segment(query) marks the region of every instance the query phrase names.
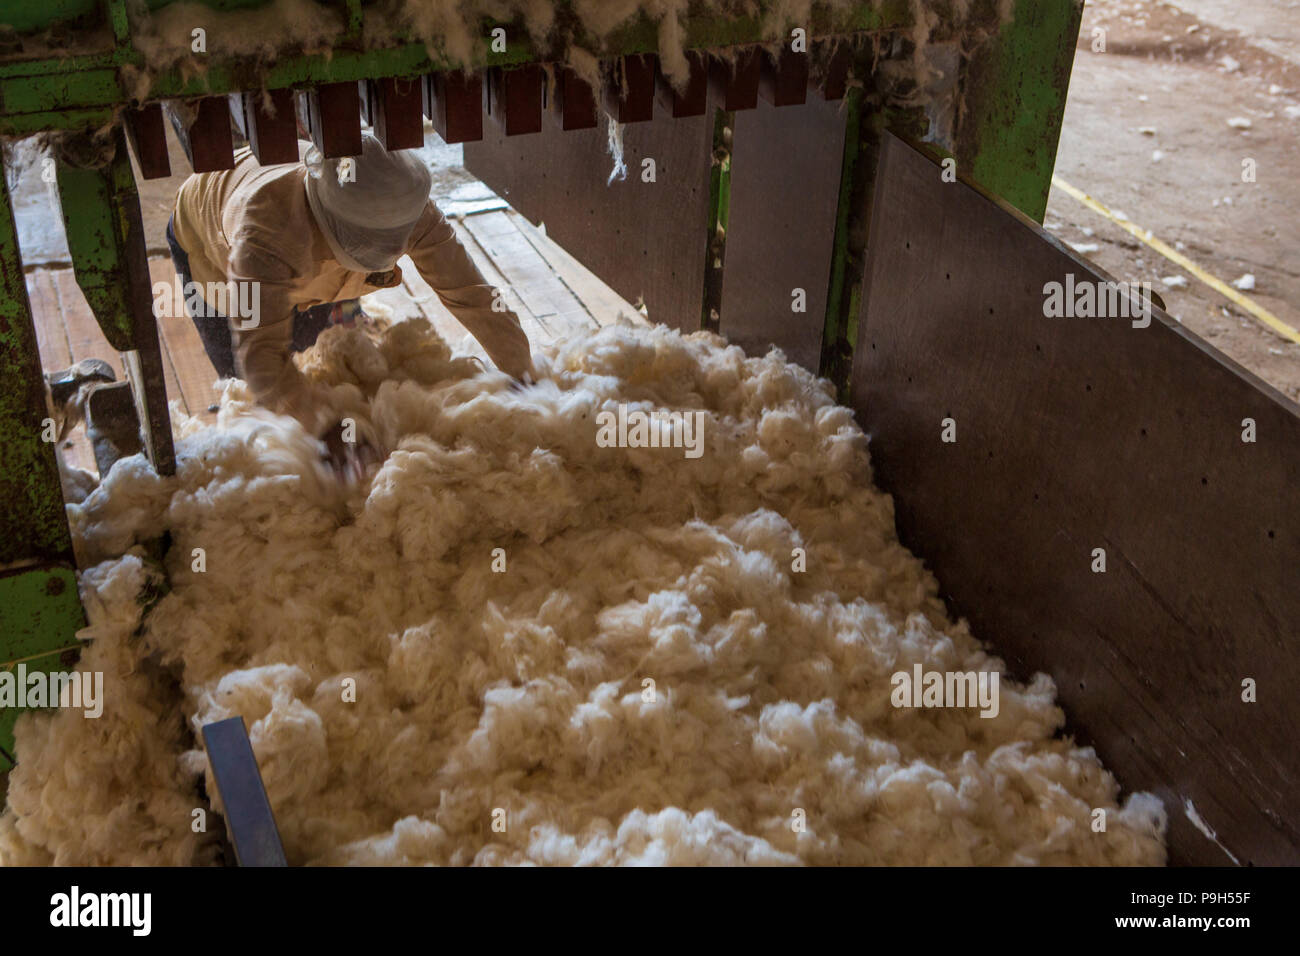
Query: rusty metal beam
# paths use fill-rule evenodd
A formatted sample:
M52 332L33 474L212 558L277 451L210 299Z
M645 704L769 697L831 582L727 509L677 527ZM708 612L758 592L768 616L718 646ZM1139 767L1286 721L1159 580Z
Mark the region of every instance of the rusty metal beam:
M542 107L544 74L540 66L532 64L516 68L496 68L488 71L484 92L483 106L486 114L510 136L538 133L542 128Z
M244 136L259 164L272 165L298 162L299 156L296 116L292 91L276 90L267 92L247 92L230 96L230 106L236 125Z
M661 108L666 109L674 119L704 115L707 109L708 99L709 74L706 54L692 51L685 54L689 69L689 77L682 89L677 90L663 73L661 65L657 75L657 94Z
M305 123L311 140L326 159L360 155L362 150L361 111L359 88L355 82L327 83L302 93Z
M598 124L598 112L595 94L590 84L569 67L559 66L556 71L553 97L550 102L550 112L556 117L561 129L568 131L595 128Z
M221 96L205 97L197 102L195 116L187 131L190 158L194 172L199 173L225 170L233 167L233 138L227 98Z
M756 46L735 50L731 58L712 57L710 69L710 82L714 98L718 101L720 108L728 112L752 109L757 106L764 50Z
M604 94L605 109L617 122L626 124L649 121L652 117L655 100L658 57L650 54L637 54L619 58L611 64L605 83Z
M130 109L125 112L127 134L130 145L134 152L144 179L168 178L171 174L168 147L165 134L165 126L161 104L152 102L139 109Z
M401 79L383 78L363 82L364 94L361 101L365 118L372 125L376 137L385 148L391 150L418 148L424 145L423 104L421 84L418 78Z

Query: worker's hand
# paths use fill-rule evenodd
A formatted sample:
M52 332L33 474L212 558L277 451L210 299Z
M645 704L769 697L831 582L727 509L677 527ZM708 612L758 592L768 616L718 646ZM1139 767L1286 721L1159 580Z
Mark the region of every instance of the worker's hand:
M537 379L537 375L534 367L530 364L529 368L521 373L518 377L513 377L509 387L513 391L519 392L525 388L536 383Z
M325 458L339 480L348 483L359 483L365 476L367 469L381 460L381 453L367 438L357 433L354 423L349 425L345 419L331 427L321 437L326 449Z

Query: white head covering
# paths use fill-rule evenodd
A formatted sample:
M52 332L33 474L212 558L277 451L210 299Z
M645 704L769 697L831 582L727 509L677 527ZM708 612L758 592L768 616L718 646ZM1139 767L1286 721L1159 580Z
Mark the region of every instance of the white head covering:
M387 151L370 133L363 133L361 156L326 159L313 145L303 158L307 169L306 186L308 201L317 222L339 263L352 270L368 273L389 270L404 253L413 228L427 207L432 180L428 166L411 151Z

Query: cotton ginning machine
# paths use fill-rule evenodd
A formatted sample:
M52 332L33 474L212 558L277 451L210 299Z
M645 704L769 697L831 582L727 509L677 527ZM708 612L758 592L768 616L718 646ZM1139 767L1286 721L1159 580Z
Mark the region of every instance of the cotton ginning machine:
M1040 669L1054 677L1070 726L1130 788L1154 790L1170 808L1172 861L1255 863L1295 861L1300 851L1293 681L1300 679L1294 622L1300 619L1300 518L1293 487L1300 470L1300 418L1294 405L1185 332L1159 308L1150 327L1044 317L1043 286L1068 274L1093 282L1110 279L1041 231L1081 14L1081 0L1016 0L1007 20L998 1L813 5L808 23L780 22L764 0L734 14L697 3L680 25L686 66L661 48L662 26L644 15L596 38L563 0L544 39L522 21L479 23L470 67L389 21L394 3L318 2L340 25L332 42L289 45L270 61L217 43L161 68L150 62L139 16L122 0L9 0L0 16L0 136L49 136L75 277L109 343L125 357L141 447L161 474L175 465L136 179L171 174L165 130L170 118L194 172L228 169L241 138L262 164L297 162L300 127L328 158L359 154L363 120L390 150L423 146L425 117L447 143L465 143L465 165L627 300L644 302L651 319L684 330L713 329L754 353L773 346L832 380L870 435L875 480L895 498L900 537L935 570L950 606L1022 677ZM8 187L0 183L0 497L0 666L65 667L84 621L53 445L46 438L47 399ZM265 5L258 0L212 0L188 6L201 29L206 9L228 26ZM0 770L11 762L13 710L0 712ZM1215 827L1217 845L1182 810L1187 800ZM1112 555L1107 574L1091 573L1088 558L1098 546ZM615 139L628 175L607 184ZM596 55L600 73L576 68L575 47ZM1250 678L1267 704L1242 702L1241 682ZM1243 420L1252 420L1256 440L1242 442ZM155 17L176 4L148 0ZM960 439L940 440L949 420Z

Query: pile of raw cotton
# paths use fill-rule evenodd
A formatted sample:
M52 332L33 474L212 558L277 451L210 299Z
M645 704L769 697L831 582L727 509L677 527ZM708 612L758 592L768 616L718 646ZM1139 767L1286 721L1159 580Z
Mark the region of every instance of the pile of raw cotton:
M246 720L290 863L1161 864L1165 813L1149 794L1125 799L1093 752L1057 735L1064 721L1049 677L1001 682L999 709L894 707L895 672L1003 670L964 626L947 620L932 578L895 538L891 499L872 487L865 437L826 385L775 352L755 360L711 335L615 326L538 354L539 384L524 387L456 358L422 321L394 325L375 346L359 330L330 330L303 363L334 413L349 415L388 455L360 486L340 485L320 462L320 447L296 424L251 407L239 382L227 387L216 427L182 422L177 476L160 480L138 459L124 460L83 504L69 506L91 628L81 667L105 672L105 715L92 721L73 709L22 717L7 812L0 819L0 859L20 863L190 863L214 859L213 831L194 833L206 760L197 742L200 725L239 714ZM699 456L682 447L610 447L600 431L621 406L625 423L637 412L693 412ZM171 543L159 568L142 546L166 532Z

